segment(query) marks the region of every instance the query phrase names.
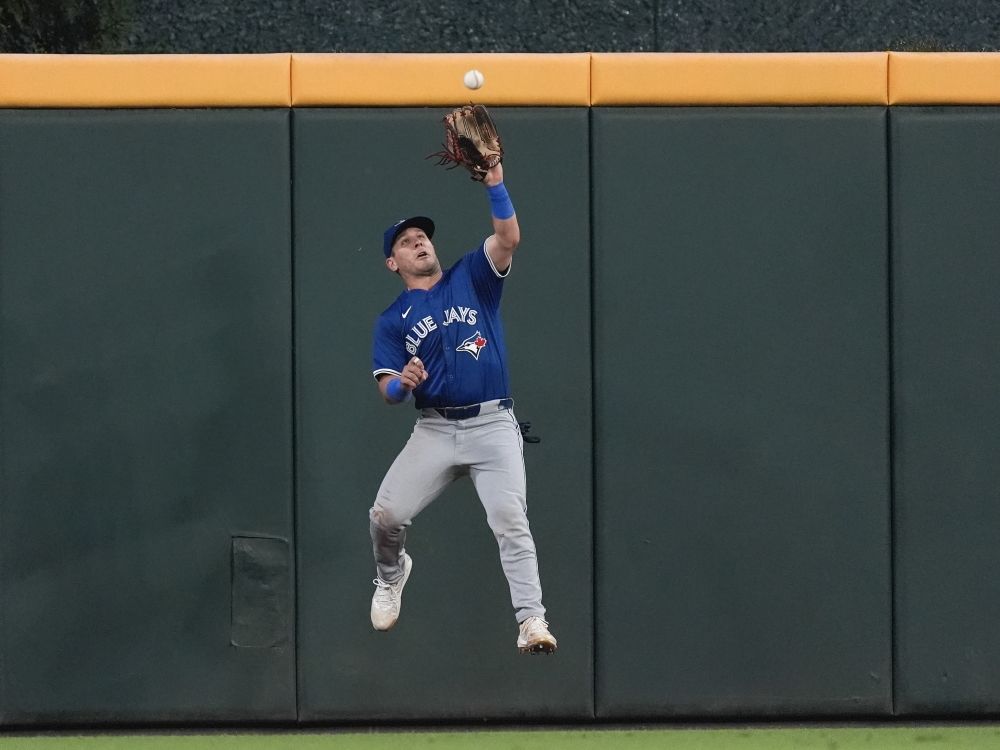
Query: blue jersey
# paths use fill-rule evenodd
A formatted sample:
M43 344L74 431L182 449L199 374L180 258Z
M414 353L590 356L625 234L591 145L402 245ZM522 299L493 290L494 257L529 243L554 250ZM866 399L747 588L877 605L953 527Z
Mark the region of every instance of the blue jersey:
M465 406L510 396L503 329L499 309L504 280L510 269L501 274L496 271L486 251L484 242L443 273L443 277L429 290L405 290L377 319L374 332L373 373L376 378L383 374L399 375L407 362L414 356L421 358L429 378L414 390L416 408Z

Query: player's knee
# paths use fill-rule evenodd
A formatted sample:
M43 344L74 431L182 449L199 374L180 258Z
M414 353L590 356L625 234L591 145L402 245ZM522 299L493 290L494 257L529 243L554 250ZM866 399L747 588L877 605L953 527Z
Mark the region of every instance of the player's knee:
M488 514L488 523L495 534L505 536L515 536L530 533L526 515L520 504L511 503Z
M407 519L401 518L389 508L381 505L377 502L370 510L369 514L370 522L386 530L391 530L399 528L407 524Z

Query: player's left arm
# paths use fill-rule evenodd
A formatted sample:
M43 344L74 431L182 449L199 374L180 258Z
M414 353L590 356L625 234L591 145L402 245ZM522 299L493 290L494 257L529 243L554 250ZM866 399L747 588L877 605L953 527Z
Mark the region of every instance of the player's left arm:
M520 231L517 217L503 181L504 177L502 164L498 164L487 172L484 182L490 199L494 233L486 240L486 250L497 273L505 274L510 266L513 254L520 241Z

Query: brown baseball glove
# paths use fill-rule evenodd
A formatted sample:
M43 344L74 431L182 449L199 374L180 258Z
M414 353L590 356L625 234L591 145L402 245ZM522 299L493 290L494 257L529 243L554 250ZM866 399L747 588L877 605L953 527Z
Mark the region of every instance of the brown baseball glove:
M443 118L446 139L442 151L432 154L427 158L438 157L438 164L452 169L460 165L466 168L474 181L483 181L489 169L501 163L503 155L502 142L491 117L485 106L469 104L455 109Z

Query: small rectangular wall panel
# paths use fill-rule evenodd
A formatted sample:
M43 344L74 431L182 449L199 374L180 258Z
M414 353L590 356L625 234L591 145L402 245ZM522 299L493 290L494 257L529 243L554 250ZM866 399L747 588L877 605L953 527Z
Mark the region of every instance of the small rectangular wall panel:
M596 701L602 718L887 714L891 690L886 268L887 224L884 108L597 109L593 111L596 488Z
M891 112L894 298L895 426L895 481L897 708L901 714L995 714L1000 711L1000 594L996 574L1000 566L1000 400L996 386L1000 380L1000 252L1000 192L996 189L1000 161L1000 108L900 108Z
M374 632L368 616L375 572L367 516L384 474L408 438L417 414L411 404L389 407L381 399L370 371L374 320L403 290L400 280L384 266L383 229L400 218L424 213L438 222L432 242L446 267L493 232L486 190L461 170L448 172L423 157L440 146L444 109L393 109L297 109L294 113L296 348L298 391L298 499L300 614L300 705L302 721L347 720L351 721L511 718L586 718L592 716L592 589L588 115L586 109L494 109L507 151L505 177L523 232L501 302L516 413L543 442L525 445L529 517L538 552L546 608L561 648L554 657L525 657L516 652L516 624L495 541L469 479L462 478L415 519L406 540L415 565L404 594L400 620L390 632Z
M233 536L292 539L289 115L288 111L0 111L0 521L0 717L8 724L291 720L295 715L293 612L263 614L251 601L237 613L248 623L271 622L266 647L234 646L232 628ZM290 607L288 567L271 578Z

